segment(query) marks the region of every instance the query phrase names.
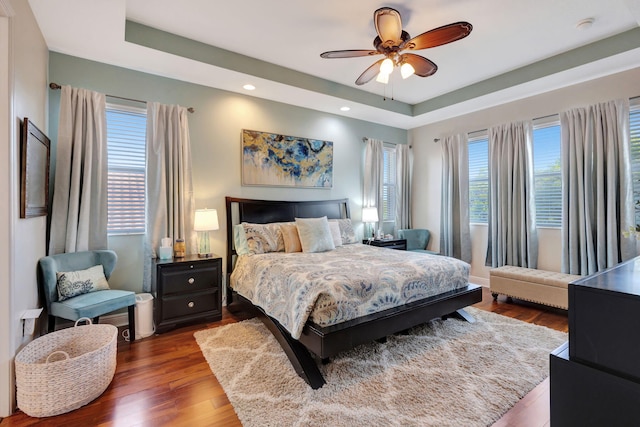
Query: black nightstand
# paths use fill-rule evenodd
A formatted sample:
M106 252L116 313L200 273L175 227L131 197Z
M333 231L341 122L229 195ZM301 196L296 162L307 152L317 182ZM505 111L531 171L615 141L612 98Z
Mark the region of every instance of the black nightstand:
M406 239L382 239L380 240L370 240L372 241L364 240L363 241L364 244L368 244L372 246L381 247L392 249L402 250L406 250Z
M216 255L209 258L200 258L196 255L188 255L185 257L166 260L155 259L152 271L152 293L154 297L154 316L156 333L162 333L183 323L198 321L216 321L222 319L222 258Z

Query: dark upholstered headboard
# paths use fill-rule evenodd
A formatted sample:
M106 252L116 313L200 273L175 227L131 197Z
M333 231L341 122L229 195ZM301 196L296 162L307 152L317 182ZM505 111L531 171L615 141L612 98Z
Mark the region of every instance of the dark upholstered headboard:
M326 216L331 219L349 218L349 199L310 201L290 201L258 200L226 197L227 239L227 280L232 271L236 254L233 241L233 226L242 222L259 223L266 223L294 221L296 217L301 218L309 218Z

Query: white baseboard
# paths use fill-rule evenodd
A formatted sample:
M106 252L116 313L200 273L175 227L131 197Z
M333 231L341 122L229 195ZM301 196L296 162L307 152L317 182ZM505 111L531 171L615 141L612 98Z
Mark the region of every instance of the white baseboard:
M470 276L469 278L469 282L472 283L480 285L484 287L490 287L490 282L488 278L484 278L476 276Z
M100 316L99 320L99 324L109 324L118 327L128 327L128 313L119 313L101 316ZM74 322L68 321L64 321L61 324L62 319L58 319L57 329L61 329L67 327L73 327ZM124 336L128 336L128 330L122 332ZM139 339L138 332L136 334L137 338L135 339ZM124 338L127 340L128 342L128 338Z
M102 324L109 324L113 325L117 327L128 326L128 313L117 313L108 315L100 316L99 323ZM57 318L56 326L56 330L57 330L74 326L74 322L69 320L61 319L63 318Z
M102 316L100 316L100 324L110 324L119 327L124 326L128 326L128 313L121 313L117 314L113 314Z

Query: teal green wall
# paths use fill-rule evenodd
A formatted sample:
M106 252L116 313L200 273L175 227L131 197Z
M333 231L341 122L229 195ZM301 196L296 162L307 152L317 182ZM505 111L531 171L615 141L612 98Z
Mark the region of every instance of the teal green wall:
M359 223L362 198L362 161L364 149L362 137L367 136L390 142L407 143L408 131L294 106L130 70L52 52L50 56L49 77L51 82L83 88L118 96L195 108L196 113L189 115L189 123L193 163L193 179L196 208L217 208L221 227L225 224L224 196L289 200L304 200L349 198L353 221ZM265 187L242 187L240 174L241 156L240 142L241 128L334 141L334 187L330 189L300 189ZM109 246L119 254L118 266L111 281L113 287L141 292L142 280L142 236L110 237ZM50 133L52 137L52 159L55 154L60 91L50 91ZM223 229L211 233L213 252L225 256L226 235Z

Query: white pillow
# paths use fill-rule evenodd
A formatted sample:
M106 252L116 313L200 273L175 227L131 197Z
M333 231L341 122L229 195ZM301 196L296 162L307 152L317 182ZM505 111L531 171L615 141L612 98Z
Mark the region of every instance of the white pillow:
M335 247L337 247L342 246L343 242L342 241L341 231L338 222L328 222L333 241Z
M335 249L335 247L332 236L326 216L319 218L295 218L295 220L303 252L321 252Z
M109 289L108 283L104 274L104 270L102 265L97 265L84 270L65 272L56 272L57 279L58 301L63 301L72 297L90 292Z
M339 224L342 240L342 244L348 244L357 243L358 241L355 235L355 232L352 225L351 219L346 218L344 219L333 219L329 220L329 223L335 222Z

